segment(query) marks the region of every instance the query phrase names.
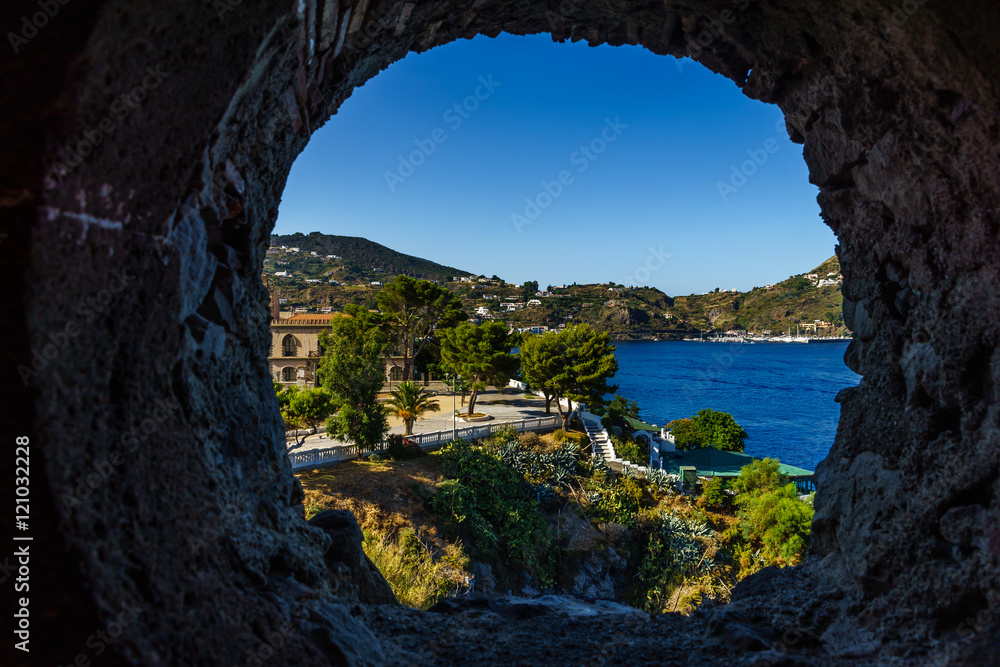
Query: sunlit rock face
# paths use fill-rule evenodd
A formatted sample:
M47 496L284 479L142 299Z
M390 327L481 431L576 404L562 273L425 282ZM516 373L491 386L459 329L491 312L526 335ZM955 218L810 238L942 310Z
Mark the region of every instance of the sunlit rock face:
M215 3L192 1L67 3L32 33L20 19L37 13L38 3L16 3L6 12L22 30L5 67L5 133L3 275L14 298L6 316L5 432L32 435L33 529L48 536L36 551L38 603L59 608L59 619L37 616L36 637L59 635L70 648L38 641L31 659L56 665L92 651L86 640L131 603L142 608L103 657L145 664L244 664L269 652L268 664L375 663L428 654L421 643L438 619L408 611L405 629L338 597L328 578L329 534L304 522L300 488L290 474L267 369L267 298L258 276L283 187L294 157L353 90L403 55L479 34L548 32L555 39L644 46L657 54L688 55L734 81L748 96L780 105L791 137L801 143L826 221L839 236L847 322L857 334L845 360L865 381L841 395L842 417L836 441L820 471L813 555L796 571L765 572L738 586L733 605L668 623L669 633L616 621L614 639L607 624L548 620L548 636L524 627L519 652L538 642L620 642L635 634L628 659L682 654L691 645L706 660L921 660L931 654L976 662L987 655L996 636L1000 562L997 402L998 244L998 8L971 1L940 3L857 0L616 2L379 2ZM488 662L499 653L471 650L503 626L457 614L455 655ZM580 657L556 651L544 659L553 665Z

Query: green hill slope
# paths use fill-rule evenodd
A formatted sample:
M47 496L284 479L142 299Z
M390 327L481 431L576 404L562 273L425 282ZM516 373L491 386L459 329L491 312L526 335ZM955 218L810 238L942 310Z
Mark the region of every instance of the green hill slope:
M754 288L748 292L714 292L706 294L672 297L655 288L599 284L572 285L544 290L542 294L528 293L521 287L496 279L461 283L457 278L471 273L400 253L362 238L324 235L316 233L272 237L264 269L265 274L289 273L275 278L274 285L282 301L282 311L300 307L341 309L350 302L374 309L380 285L399 273L437 280L460 297L469 316L498 319L515 327L546 326L550 328L586 322L618 339L662 338L671 339L698 336L700 332L744 330L754 333L784 334L788 329L831 336L847 333L841 317L840 265L834 256L810 272L793 276L777 284ZM331 279L343 284L330 284Z
M812 325L817 320L831 324L829 328L820 327L819 333L841 334L846 331L842 318L842 296L840 290L841 273L838 259L834 256L810 272L793 276L777 284L754 288L748 292L719 292L675 298L674 314L699 330L715 329L724 331L742 329L757 333L765 332L784 333L790 328L794 334L796 325Z
M384 277L405 274L420 278L441 280L449 276L470 275L467 271L439 264L429 260L405 254L360 237L329 235L317 232L307 234L271 235L271 248L265 261L265 272L290 271L303 278L331 278L344 282L371 280L380 280ZM295 253L281 250L281 246L300 249ZM334 255L337 259L327 259L328 255ZM318 257L311 256L314 251Z

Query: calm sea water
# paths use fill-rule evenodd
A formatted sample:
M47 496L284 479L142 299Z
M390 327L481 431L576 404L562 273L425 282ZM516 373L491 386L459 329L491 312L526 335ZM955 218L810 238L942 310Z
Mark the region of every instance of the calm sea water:
M848 343L799 344L767 343L745 344L666 341L662 342L615 342L619 370L613 381L619 385L618 393L638 402L644 421L662 426L670 420L690 416L704 407L731 413L749 435L745 452L754 456L779 458L782 462L812 470L827 454L833 442L839 417L839 405L833 399L840 389L858 384L860 377L845 366L843 356Z

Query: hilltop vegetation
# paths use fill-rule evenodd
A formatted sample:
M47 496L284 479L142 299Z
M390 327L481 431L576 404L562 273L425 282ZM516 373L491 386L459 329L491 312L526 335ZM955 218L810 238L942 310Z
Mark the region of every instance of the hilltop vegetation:
M323 235L315 232L307 235L271 236L272 247L265 261L264 272L290 271L291 276L276 278L274 282L284 302L281 310L328 307L340 311L349 303L374 310L381 287L371 282L388 283L394 275L405 274L437 281L458 297L468 317L499 320L516 327L545 326L551 328L584 322L618 340L651 338L674 339L695 336L708 331L743 331L778 334L819 321L830 325L816 331L823 336L847 334L841 315L840 265L834 256L809 272L793 276L773 285L757 287L747 292L715 291L704 294L672 297L652 287L626 287L614 283L554 286L509 284L497 276L468 279L474 274L399 253L361 238ZM298 254L275 249L281 245L300 248ZM331 279L343 284L330 284Z
M307 234L271 235L271 248L265 261L265 272L291 270L305 278L335 279L342 282L378 280L400 274L426 279L442 280L449 276L468 275L468 272L402 253L363 238L323 234L318 231ZM280 246L300 248L298 253L282 252ZM335 255L338 259L328 260L327 255ZM317 253L318 257L312 257L311 252Z
M790 277L782 282L766 287L757 287L748 292L718 292L676 298L673 312L684 321L701 330L713 329L724 331L739 329L760 333L769 330L775 333L784 333L788 327L794 329L797 324L811 324L817 320L828 322L833 325L829 331L837 334L845 332L842 316L842 297L839 284L818 286L804 276L811 275L832 280L841 278L839 260L834 256L808 273Z

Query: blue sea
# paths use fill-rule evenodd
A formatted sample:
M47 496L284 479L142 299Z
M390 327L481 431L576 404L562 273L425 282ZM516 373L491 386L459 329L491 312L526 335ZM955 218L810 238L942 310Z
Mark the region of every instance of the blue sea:
M834 440L840 409L834 398L841 389L857 385L861 377L845 366L843 358L848 342L822 343L757 343L753 344L666 341L662 342L615 342L619 370L612 382L619 385L618 393L639 403L643 421L661 426L674 419L692 416L700 409L710 408L732 414L749 435L744 452L753 456L778 458L784 463L812 470L827 454Z

